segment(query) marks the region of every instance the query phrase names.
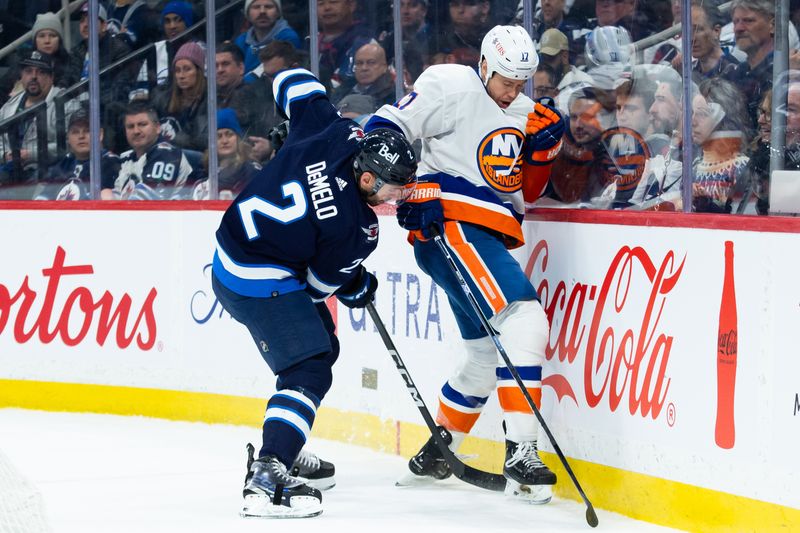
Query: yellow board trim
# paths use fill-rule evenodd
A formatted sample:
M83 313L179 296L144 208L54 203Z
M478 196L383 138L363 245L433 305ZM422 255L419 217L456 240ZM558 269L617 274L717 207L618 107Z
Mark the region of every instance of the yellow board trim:
M575 459L569 459L570 466L595 507L612 511L638 519L682 530L707 532L784 531L800 530L800 510ZM0 380L0 408L22 408L48 411L81 412L145 416L174 420L241 425L261 427L265 399L219 394L116 386L20 380ZM415 453L428 437L427 428L421 425L382 419L377 416L322 407L317 415L313 433L316 437L349 443L408 457ZM477 467L499 472L503 449L502 443L469 437L459 451L469 455L475 454L483 458L470 463ZM555 455L543 453L543 458L560 478L555 491L560 497L581 500Z

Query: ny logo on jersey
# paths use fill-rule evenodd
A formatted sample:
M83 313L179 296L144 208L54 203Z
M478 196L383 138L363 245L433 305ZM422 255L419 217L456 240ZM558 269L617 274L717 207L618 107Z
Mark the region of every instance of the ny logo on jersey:
M522 132L514 128L499 128L486 135L479 145L476 154L477 163L482 176L492 188L501 192L511 193L520 189L522 184L521 163L521 156L524 139Z

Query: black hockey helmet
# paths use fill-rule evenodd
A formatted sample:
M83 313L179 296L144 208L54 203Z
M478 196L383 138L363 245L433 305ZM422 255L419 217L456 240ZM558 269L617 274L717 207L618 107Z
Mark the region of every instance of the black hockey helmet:
M372 172L376 178L376 182L372 192L374 195L385 183L397 186L405 186L416 182L417 158L411 145L402 133L387 128L379 128L368 133L360 140L360 151L355 157L353 165L357 176L364 172Z

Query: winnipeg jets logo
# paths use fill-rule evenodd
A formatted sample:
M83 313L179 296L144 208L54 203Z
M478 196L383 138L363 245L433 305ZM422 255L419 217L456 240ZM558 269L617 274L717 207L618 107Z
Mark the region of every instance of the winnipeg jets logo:
M352 127L351 128L351 132L347 140L349 141L354 139L359 140L363 138L365 134L364 133L362 129L354 126Z
M367 235L367 241L372 242L378 239L378 225L379 224L375 223L366 228L362 227L361 226L361 230Z

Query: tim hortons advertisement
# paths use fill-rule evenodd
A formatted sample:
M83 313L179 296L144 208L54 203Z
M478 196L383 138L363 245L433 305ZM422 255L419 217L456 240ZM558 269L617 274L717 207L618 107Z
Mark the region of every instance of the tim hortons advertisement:
M794 507L800 506L800 493L792 487L800 472L795 450L800 438L800 358L795 355L795 332L800 320L800 296L794 267L800 260L797 236L790 234L526 221L526 246L514 253L539 293L552 325L543 378L543 413L567 456ZM1 378L123 385L265 397L275 384L246 330L222 311L211 290L209 266L221 211L12 211L0 211L1 241L5 254L0 276L0 374ZM412 249L392 216L380 217L380 246L365 264L380 279L376 307L425 401L435 411L438 391L464 353L446 297L415 264ZM332 407L422 424L415 405L367 313L335 307L342 350L327 403ZM479 437L502 440L499 408L493 395L473 432Z

